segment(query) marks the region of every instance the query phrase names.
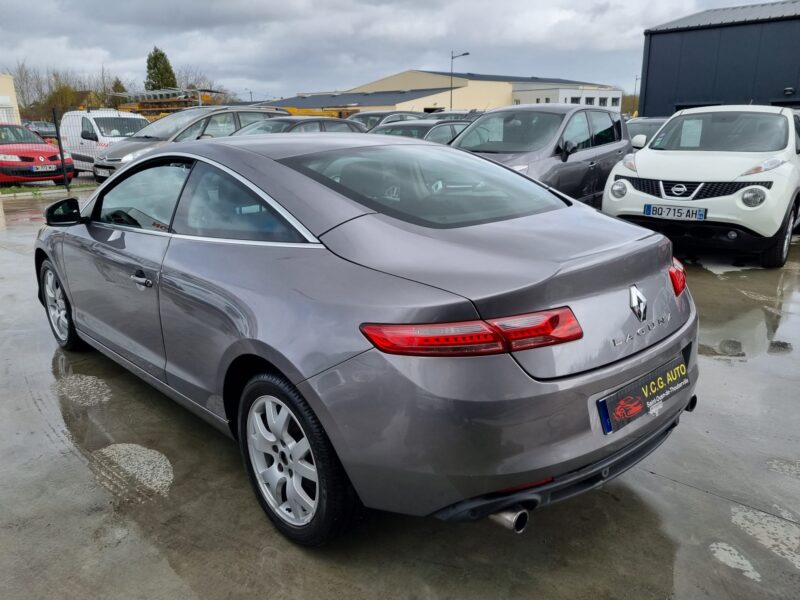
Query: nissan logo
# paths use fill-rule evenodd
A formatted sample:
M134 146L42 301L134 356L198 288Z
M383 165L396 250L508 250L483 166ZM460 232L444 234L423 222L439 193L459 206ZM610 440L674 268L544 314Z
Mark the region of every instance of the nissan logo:
M676 196L680 196L686 193L687 189L685 185L683 184L677 184L673 186L672 186L670 192L671 190L671 194Z

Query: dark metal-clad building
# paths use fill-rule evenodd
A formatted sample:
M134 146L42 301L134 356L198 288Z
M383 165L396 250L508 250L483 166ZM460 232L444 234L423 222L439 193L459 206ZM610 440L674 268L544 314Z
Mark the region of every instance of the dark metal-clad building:
M800 0L788 0L780 2L707 10L646 30L639 109L641 116L668 116L677 110L698 106L728 104L761 104L800 107Z

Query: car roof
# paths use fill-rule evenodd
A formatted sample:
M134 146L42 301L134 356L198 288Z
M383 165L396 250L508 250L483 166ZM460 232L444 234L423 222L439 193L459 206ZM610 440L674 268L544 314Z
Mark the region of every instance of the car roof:
M291 115L283 116L284 115L269 119L266 121L274 121L297 122L313 120L334 121L343 121L346 119L342 119L335 117L323 116L301 115Z
M207 154L217 154L221 146L226 146L236 150L242 150L274 160L332 150L397 145L430 144L418 139L399 136L371 136L360 133L310 133L300 136L289 133L278 133L266 136L236 136L184 142L178 147L173 149L173 145L161 146L158 154L168 155L174 152L190 152L203 156Z
M94 109L92 110L85 110L67 111L61 116L76 115L91 116L95 115L104 116L117 116L125 118L125 117L144 118L143 116L137 113L128 111L122 111L115 109Z
M389 123L384 123L378 126L374 129L389 127L404 127L423 126L427 125L431 126L446 123L450 123L451 121L436 119L416 119L418 120L404 121L397 121Z
M627 123L639 122L650 121L665 121L669 119L669 117L635 117L628 120Z
M686 109L679 112L680 115L689 114L705 113L714 112L756 112L774 114L781 114L785 107L762 105L719 105L717 106L709 106Z
M488 114L500 112L513 111L548 112L550 113L565 114L579 110L584 109L604 110L610 112L607 108L603 107L574 104L560 103L549 103L543 104L528 104L512 105L498 108L488 111L483 114Z
M382 111L363 111L355 113L349 116L364 115L380 115L403 114L422 114L414 111L400 110L384 110Z

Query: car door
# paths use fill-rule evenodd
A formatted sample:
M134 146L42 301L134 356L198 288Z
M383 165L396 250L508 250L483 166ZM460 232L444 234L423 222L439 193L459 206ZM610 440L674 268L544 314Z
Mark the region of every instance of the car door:
M607 180L615 164L622 159L626 150L626 142L621 139L621 127L618 120L616 124L608 111L591 110L587 111L592 132L592 160L595 164L594 169L594 183L592 205L599 206L601 197Z
M162 266L160 303L167 363L166 374L169 386L223 418L224 412L217 387L219 370L226 353L255 336L273 334L283 329L279 317L272 322L270 332L259 331L259 324L285 310L286 292L281 283L287 271L302 277L304 260L311 259L305 237L285 218L283 209L231 171L198 160L183 191L172 225L174 234ZM255 281L272 282L279 293L275 298L263 294L263 284L253 285ZM256 315L253 308L256 304L262 307ZM232 265L247 265L247 268L230 268Z
M91 170L97 153L97 141L98 137L93 122L85 116L81 118L81 130L78 142L78 150L73 156L73 160L78 163L79 167L86 170Z
M165 359L158 302L160 285L159 272L170 239L169 226L180 193L191 167L191 162L172 159L157 159L146 163L117 179L110 187L103 189L94 204L89 223L72 227L64 238L62 249L68 288L74 308L75 323L78 329L154 377L163 380Z
M594 181L595 177L591 144L591 132L586 111L578 111L571 116L564 128L558 147L563 149L568 141L575 145L575 152L568 156L566 161L556 164L543 181L571 197L584 202L591 200L595 187Z

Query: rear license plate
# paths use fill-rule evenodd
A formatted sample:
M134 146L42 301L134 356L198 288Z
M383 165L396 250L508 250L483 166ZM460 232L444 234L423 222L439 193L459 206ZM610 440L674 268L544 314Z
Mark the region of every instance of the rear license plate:
M107 177L110 175L110 171L106 169L96 168L95 169L95 174L98 176L103 177Z
M618 431L629 423L647 414L657 416L668 399L690 384L687 368L682 357L678 357L610 395L597 401L604 433L608 434Z
M36 165L32 167L32 171L35 172L48 172L55 171L56 169L56 165Z
M667 219L694 221L702 221L706 219L707 215L707 209L701 208L683 207L659 205L645 204L643 212L644 216Z

